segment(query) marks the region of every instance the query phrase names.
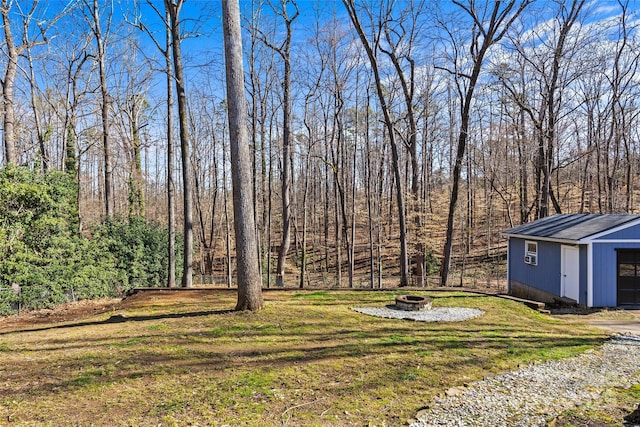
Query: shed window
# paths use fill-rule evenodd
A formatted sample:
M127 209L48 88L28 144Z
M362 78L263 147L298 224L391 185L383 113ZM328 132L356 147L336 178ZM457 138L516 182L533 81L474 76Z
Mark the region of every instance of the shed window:
M525 253L524 262L527 264L533 265L537 265L537 250L538 246L537 242L530 241L526 241L525 244Z

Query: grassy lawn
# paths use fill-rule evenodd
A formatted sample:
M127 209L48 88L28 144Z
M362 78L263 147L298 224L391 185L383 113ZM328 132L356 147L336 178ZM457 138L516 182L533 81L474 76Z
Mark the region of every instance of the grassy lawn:
M153 292L130 297L115 311L60 324L38 324L19 331L0 331L0 425L119 425L126 426L173 425L328 425L403 425L436 395L452 387L531 362L571 356L600 343L606 336L601 330L543 315L512 301L473 294L429 292L435 306L473 307L486 311L481 317L462 323L429 323L381 319L354 312L350 306L383 306L393 301L393 292L265 292L266 308L259 313L238 313L229 310L235 306L235 292L193 292L170 293ZM114 312L126 315L124 322L106 321Z

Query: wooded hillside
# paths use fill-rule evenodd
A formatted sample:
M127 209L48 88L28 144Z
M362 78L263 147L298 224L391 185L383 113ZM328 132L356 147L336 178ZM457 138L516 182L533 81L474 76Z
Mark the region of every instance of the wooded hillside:
M242 2L245 81L257 244L264 286L355 286L460 284L467 281L496 282L503 274L504 242L500 230L555 213L637 213L639 184L640 12L633 1L462 1L258 0ZM161 249L172 254L186 243L184 273L198 281L233 284L235 275L230 153L219 2L70 0L66 2L1 0L2 166L23 165L42 178L54 171L67 172L77 204L70 234L89 238L91 229L120 216L167 228L167 242L174 242L176 230L182 240ZM167 285L176 273L171 270L148 285ZM6 275L0 278L0 287L11 287ZM165 267L177 265L171 256Z

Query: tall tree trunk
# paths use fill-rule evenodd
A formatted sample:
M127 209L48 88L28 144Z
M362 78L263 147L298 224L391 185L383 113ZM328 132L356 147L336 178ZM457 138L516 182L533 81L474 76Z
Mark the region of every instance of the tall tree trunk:
M4 164L16 164L17 160L17 153L14 128L15 122L14 88L17 68L17 64L19 53L16 47L11 29L11 21L9 15L10 9L10 5L7 0L2 0L0 11L2 15L4 33L7 58L6 68L2 82L3 137L4 151Z
M309 183L311 172L311 165L310 158L314 143L314 135L309 120L309 104L317 89L320 82L320 76L312 89L305 97L305 109L303 122L307 132L308 143L307 148L307 152L305 157L304 178L303 189L302 212L303 215L302 244L299 288L303 289L306 277L307 259L307 243L308 221L307 203L309 190Z
M518 117L518 121L516 128L519 168L519 180L518 184L519 188L520 208L520 223L523 224L528 222L530 210L529 205L528 185L529 181L528 176L528 158L527 153L524 152L526 146L525 141L526 115L524 109L521 108ZM520 75L520 82L523 92L526 82L524 68L522 68Z
M181 37L179 16L184 0L165 0L165 5L169 12L172 41L173 63L175 75L175 83L177 95L181 153L183 184L184 217L183 222L184 253L182 287L189 288L193 287L193 237L192 184L192 171L190 155L187 114L187 108L184 76L181 52Z
M223 200L225 224L225 240L226 280L226 284L229 289L232 285L232 272L231 249L231 232L228 203L227 172L226 164L227 162L226 145L223 141Z
M165 7L165 19L166 23L165 36L165 52L164 50L167 91L167 134L166 138L167 144L167 204L168 238L168 270L167 285L170 289L176 287L175 244L176 235L175 226L175 206L174 155L173 126L173 109L174 105L173 92L173 70L171 58L172 53L171 18L168 7Z
M372 166L371 158L372 154L370 128L370 109L367 107L365 115L365 121L366 125L365 134L365 145L366 149L365 154L365 163L364 167L365 175L365 193L367 202L369 245L369 279L371 288L375 288L375 270L376 264L374 248L374 241L373 202L372 200L375 193L372 188ZM369 87L367 87L367 101L365 105L369 106L370 98Z
M306 278L307 256L307 220L308 216L307 211L307 199L308 197L310 169L309 153L307 153L305 164L305 174L303 188L303 193L302 210L303 214L302 235L301 263L300 268L300 276L299 287L300 289L304 288L304 283ZM309 137L311 141L311 132L309 132Z
M258 144L258 114L259 78L256 72L255 65L256 59L256 37L252 34L250 39L249 66L249 70L251 90L251 113L250 117L251 129L250 133L252 153L251 165L252 187L252 193L253 199L252 204L256 236L256 249L258 256L258 264L260 273L262 273L262 246L258 211L259 207L258 198ZM252 2L252 20L256 19L254 10L255 3ZM263 139L259 143L261 144L265 143ZM263 174L262 179L265 179Z
M234 212L234 228L235 232L238 292L237 310L260 310L263 306L260 275L254 214L252 202L251 163L249 152L249 138L247 126L248 115L244 89L244 80L240 16L238 0L223 0L223 15L227 86L229 128L231 148Z
M272 263L271 248L273 239L272 235L273 191L273 144L269 143L268 158L269 158L268 175L268 183L267 218L268 227L267 228L267 288L271 287L271 281L272 273L271 269ZM270 118L269 129L269 136L268 140L272 142L273 118L273 114Z
M112 217L114 212L113 189L112 165L111 152L110 119L109 114L111 99L108 91L106 69L106 43L104 35L102 32L99 9L99 4L98 0L94 0L92 8L93 22L92 28L96 44L99 73L101 102L102 139L103 145L104 167L104 192L105 214L108 217Z

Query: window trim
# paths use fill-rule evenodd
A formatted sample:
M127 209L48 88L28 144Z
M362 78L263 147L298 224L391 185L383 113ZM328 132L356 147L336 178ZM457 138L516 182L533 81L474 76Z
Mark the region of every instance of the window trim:
M525 251L524 257L525 263L529 265L536 266L538 265L538 243L537 241L525 240ZM533 245L535 247L535 251L530 251L529 249L529 245ZM533 261L532 262L528 262L526 261L527 257L532 257Z

